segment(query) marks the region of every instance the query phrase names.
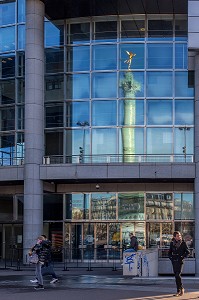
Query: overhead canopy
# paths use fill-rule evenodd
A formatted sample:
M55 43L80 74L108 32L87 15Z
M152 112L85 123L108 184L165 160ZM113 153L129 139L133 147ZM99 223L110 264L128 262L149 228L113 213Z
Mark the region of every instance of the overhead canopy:
M144 14L187 14L188 6L188 0L43 0L45 4L45 9L46 15L49 19L54 20L72 18L93 16L114 15Z

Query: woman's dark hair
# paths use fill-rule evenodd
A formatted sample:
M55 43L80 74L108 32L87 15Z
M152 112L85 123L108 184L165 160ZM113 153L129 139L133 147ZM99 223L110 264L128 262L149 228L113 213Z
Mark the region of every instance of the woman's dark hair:
M174 231L173 236L176 237L176 235L180 234L180 235L182 234L178 231Z

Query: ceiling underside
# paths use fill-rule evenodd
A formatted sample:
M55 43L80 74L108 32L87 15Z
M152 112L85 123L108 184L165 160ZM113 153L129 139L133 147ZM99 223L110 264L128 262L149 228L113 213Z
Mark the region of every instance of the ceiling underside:
M188 0L55 0L43 0L45 3L45 10L46 16L52 20L53 20L82 17L96 16L111 15L118 15L141 14L187 14L188 4Z

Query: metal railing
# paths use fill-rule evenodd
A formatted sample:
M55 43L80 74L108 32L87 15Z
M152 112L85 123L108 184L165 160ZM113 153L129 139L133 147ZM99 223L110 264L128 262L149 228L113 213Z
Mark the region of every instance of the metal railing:
M169 248L167 247L163 248L159 248L158 251L158 257L161 258L168 258ZM195 249L193 248L189 248L190 253L187 258L187 259L191 258L195 258Z
M3 156L1 150L0 153L0 166L10 166L23 165L24 163L24 157L5 157Z
M108 248L95 248L91 245L87 245L86 247L80 247L76 248L72 247L60 247L52 250L52 263L57 266L61 267L65 271L75 268L84 268L90 271L94 268L109 268L115 271L119 268L121 268L122 253L122 249ZM5 258L0 260L0 264L2 269L6 269L11 268L11 269L20 270L23 268L31 268L35 265L29 264L28 259L28 255L27 253L25 265L23 262L23 248L18 248L13 246L11 247L7 247Z
M43 164L47 165L50 164L93 164L100 163L98 164L105 163L148 163L154 162L157 163L193 163L194 161L194 156L192 155L188 155L187 153L186 158L183 154L175 155L169 155L161 154L155 155L151 154L129 155L117 155L112 154L108 155L85 155L81 158L80 155L65 156L66 155L58 155L44 156L43 159Z

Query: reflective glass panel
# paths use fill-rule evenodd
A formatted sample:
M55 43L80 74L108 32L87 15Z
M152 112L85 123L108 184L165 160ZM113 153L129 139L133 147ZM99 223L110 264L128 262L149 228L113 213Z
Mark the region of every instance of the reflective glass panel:
M18 214L17 219L21 221L23 220L24 201L24 196L16 196L17 198L17 210Z
M119 247L120 247L120 224L118 223L109 223L109 239L108 243L110 246Z
M147 46L148 54L147 52L148 57L147 61L148 63L147 67L150 69L171 69L173 66L173 45L172 43L170 44L148 44Z
M175 96L178 97L193 97L194 95L194 87L191 85L189 85L188 74L187 70L186 72L176 72L175 75Z
M17 65L18 66L17 73L18 76L24 76L25 74L25 53L23 52L18 52L17 55L18 62Z
M182 40L186 38L187 40L188 30L188 23L187 16L176 16L175 23L175 35L177 40Z
M138 247L141 246L141 247L145 246L145 223L137 222L135 223L123 223L121 224L122 230L122 247L124 250L128 248L130 248L130 233L134 233L138 240Z
M160 246L160 223L147 223L147 245L150 249L150 247L155 247Z
M122 41L127 40L132 40L139 39L144 40L146 30L145 25L145 20L137 20L133 19L131 20L127 20L121 21L121 37Z
M112 101L104 100L106 101L101 101L97 100L99 101L93 101L92 104L92 126L107 126L116 125L117 115L117 103L116 101Z
M187 69L188 61L188 53L187 44L175 44L175 68L178 69Z
M158 155L165 154L171 154L172 152L172 146L173 142L172 135L172 129L170 128L147 128L147 154L160 154Z
M115 73L93 73L92 78L92 97L95 98L116 98L117 94L117 74Z
M66 126L69 127L79 127L79 126L83 129L84 129L89 126L90 114L90 109L89 111L90 103L89 101L80 101L78 102L74 101L72 102L67 102L66 105Z
M88 194L84 194L80 193L82 194L67 194L66 197L66 219L79 220L85 219L89 219L89 196Z
M159 20L148 20L148 35L150 38L161 37L168 38L173 36L173 20L167 20L162 18Z
M52 127L62 127L63 125L63 104L57 105L54 104L53 106L47 106L46 109L46 122L45 127L49 128Z
M0 55L0 64L1 68L0 75L1 78L14 77L15 75L15 56L12 54L3 54L5 55Z
M194 144L194 140L193 136L194 132L194 128L192 128L185 126L181 126L183 127L175 128L174 148L175 154L179 154L183 155L183 147L186 147L186 154L193 154L194 152L194 147L193 149Z
M169 247L170 245L170 243L173 237L173 224L168 222L164 222L166 223L162 223L162 239L161 243L162 247Z
M91 194L91 219L96 220L103 220L116 219L116 195L113 193L93 193L95 194Z
M1 89L0 98L0 104L10 104L15 102L15 81L13 80L8 80L4 81L0 81L0 91Z
M25 22L25 0L19 0L17 1L18 5L18 22Z
M63 72L64 70L64 50L63 48L59 48L55 49L49 49L45 50L46 62L46 73L52 73Z
M126 71L128 72L120 72L120 77L119 88L120 86L119 92L119 96L122 97L128 98L143 97L144 95L144 72L132 72Z
M174 219L177 220L190 220L194 219L194 209L193 194L189 193L179 193L174 194L174 206L175 204L174 211Z
M54 101L56 102L63 101L64 97L64 80L63 76L46 76L45 79L45 101Z
M92 60L93 64L92 65L93 70L116 70L117 68L117 46L115 45L94 45L92 49Z
M87 223L83 224L83 248L84 246L83 255L84 259L89 259L89 260L94 258L94 245L95 241L94 236L94 224L90 223ZM81 248L81 246L78 247ZM81 238L81 235L80 236Z
M116 148L116 129L109 128L106 128L102 129L93 129L92 132L92 154L95 155L100 155L92 158L100 162L101 159L102 161L102 162L107 158L102 156L109 154L115 154L117 153Z
M172 72L147 72L147 81L146 85L147 97L172 97L173 92L173 83Z
M0 28L0 41L3 41L3 43L0 43L0 52L3 52L15 50L15 26L10 26L12 27L8 27Z
M175 124L178 125L193 125L194 123L194 101L192 100L175 100Z
M48 132L45 133L45 155L62 155L63 153L63 133L60 129L60 131Z
M64 26L58 22L54 21L56 22L45 22L45 47L55 46L59 46L64 44Z
M145 45L143 44L121 44L120 47L120 69L144 69L145 63L144 59L145 47L144 49Z
M25 49L25 25L19 25L18 28L18 49Z
M135 161L135 159L139 159L138 157L136 158L133 156L136 154L143 154L144 152L144 130L145 129L141 128L124 127L120 129L119 134L119 153L122 154L128 154L131 156L128 158L133 160L131 161ZM129 157L123 157L124 161Z
M96 226L96 253L97 259L107 259L107 240L107 224L105 223L97 223Z
M80 153L80 147L83 148L83 154L85 155L89 155L90 153L90 130L88 129L80 129L76 130L66 130L66 154L70 156L71 155L76 155L78 160Z
M176 222L175 225L175 229L176 231L180 231L184 240L185 240L189 248L193 248L195 243L195 226L194 222Z
M49 195L45 194L43 197L43 219L46 220L63 220L63 196L61 193L60 195L58 194Z
M119 125L144 125L144 101L142 100L120 100L119 103L119 113L118 111L119 119Z
M0 215L0 220L3 221L7 221L8 223L8 219L10 221L13 221L13 196L1 195L0 196L0 208L1 206Z
M82 99L89 98L90 96L90 74L75 74L73 75L67 75L66 80L66 86L67 90L66 95L67 99Z
M67 39L68 44L75 44L82 43L86 43L90 41L90 23L80 23L78 24L70 24L69 33L67 37L68 37L68 41Z
M93 39L101 42L105 42L117 40L117 22L115 21L104 21L106 22L100 21L102 22L95 22L94 24L95 26L93 31L94 33Z
M22 105L18 106L17 107L17 123L18 129L24 129L24 114L25 116L24 106L20 106Z
M18 99L18 103L24 103L25 99L25 84L24 80L18 80L17 83L18 81L17 86L17 93L18 93L17 95Z
M90 69L90 47L88 46L79 46L77 47L68 47L67 50L67 58L68 56L67 63L67 71L71 72L80 71L89 71Z
M168 193L158 193L154 194L150 193L146 193L146 219L149 220L170 220L173 218L172 214L173 208L173 201L172 194Z
M15 1L9 1L11 2L1 3L0 6L0 26L4 25L13 24L15 23Z
M0 145L1 161L1 165L13 165L13 159L15 156L15 136L12 134L5 134L0 136Z
M118 196L118 218L121 220L144 220L144 194L142 193L119 193Z
M0 114L1 118L0 117L1 123L0 122L1 127L0 130L3 131L14 130L15 128L15 109L16 108L8 106L10 107L1 108L0 110Z
M150 125L171 125L173 120L172 119L173 114L172 113L172 100L147 100L147 110L146 114L147 118L147 124Z
M24 147L25 149L24 144L25 146L24 141L24 133L19 132L18 134L17 132L17 142L16 149L17 155L16 155L19 159L19 163L17 164L21 164L22 163L21 158L24 158Z

